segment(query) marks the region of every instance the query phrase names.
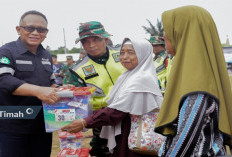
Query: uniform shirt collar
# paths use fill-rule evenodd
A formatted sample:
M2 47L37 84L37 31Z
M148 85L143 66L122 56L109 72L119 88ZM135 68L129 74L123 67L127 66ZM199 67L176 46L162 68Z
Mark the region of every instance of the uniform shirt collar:
M72 68L75 64L76 63L72 63L69 67L68 63L67 66L68 68Z
M165 50L162 51L162 52L157 55L155 55L154 60L157 60L155 59L159 58L165 54Z
M99 64L104 64L105 65L109 57L109 50L110 49L106 48L106 53L99 57L94 57L88 54L87 54L89 58L93 60L95 62Z
M28 52L30 52L24 45L19 37L16 42L17 47L17 51L21 54ZM41 50L44 50L43 46L40 44L38 47L38 52L37 50L38 54Z
M164 55L165 54L165 50L164 50L158 55L156 56L159 57L160 57Z

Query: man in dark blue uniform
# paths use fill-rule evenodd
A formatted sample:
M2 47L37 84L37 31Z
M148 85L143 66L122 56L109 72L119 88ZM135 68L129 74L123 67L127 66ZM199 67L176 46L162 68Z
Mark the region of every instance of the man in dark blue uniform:
M16 41L5 44L0 49L0 111L5 107L14 106L14 108L25 106L29 106L36 107L40 106L40 110L35 119L1 119L3 115L1 111L0 124L0 154L1 157L50 157L52 138L52 134L45 132L43 112L42 109L42 101L51 104L55 103L60 97L56 94L57 88L52 88L54 80L52 78L52 58L49 52L45 50L41 44L46 37L48 32L47 25L47 19L42 13L35 11L28 11L22 15L19 24L16 29L20 37Z

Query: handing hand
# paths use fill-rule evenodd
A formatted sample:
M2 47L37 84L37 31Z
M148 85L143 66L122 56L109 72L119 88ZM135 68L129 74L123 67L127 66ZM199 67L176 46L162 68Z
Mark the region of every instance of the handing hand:
M36 91L36 95L38 98L39 99L43 101L48 104L53 104L57 102L60 98L58 94L56 93L58 90L59 89L48 87L38 87Z
M71 84L68 84L60 86L60 88L70 88L75 87L75 86Z
M77 119L73 121L68 125L61 128L62 131L66 131L70 133L76 133L84 129L87 125L86 121L83 119Z

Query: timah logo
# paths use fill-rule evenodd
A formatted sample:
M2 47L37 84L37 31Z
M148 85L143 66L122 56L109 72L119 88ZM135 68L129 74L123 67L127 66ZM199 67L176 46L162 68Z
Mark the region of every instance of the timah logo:
M1 106L0 104L0 119L34 119L38 114L41 110L42 106Z
M13 113L9 113L5 111L0 111L0 118L3 118L1 117L6 118L23 118L24 116L24 115L21 111Z

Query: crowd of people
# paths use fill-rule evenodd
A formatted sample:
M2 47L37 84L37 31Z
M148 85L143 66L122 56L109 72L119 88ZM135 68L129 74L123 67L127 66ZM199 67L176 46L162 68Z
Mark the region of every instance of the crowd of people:
M76 63L73 59L73 56L66 56L66 64L60 63L57 62L57 55L52 55L53 69L53 76L54 74L56 84L59 86L71 84L75 86L80 86L76 80L75 76L72 75L69 70L73 68L75 64L77 64L85 57L86 53L87 52L83 51L79 54L79 60L76 61Z
M45 128L42 107L42 101L52 105L60 100L57 91L57 87L69 84L79 87L84 86L95 86L96 90L92 99L94 113L83 119L76 119L60 130L75 133L87 128L93 128L93 137L90 143L91 148L90 155L100 157L110 157L164 156L168 157L183 156L222 156L228 153L225 148L226 145L232 148L232 93L228 74L216 26L209 12L203 8L196 6L185 6L166 11L162 15L162 21L164 29L164 36L151 36L149 40L126 37L122 42L120 47L113 47L110 35L99 21L92 21L81 23L79 27L79 36L75 43L81 42L86 53L81 59L74 63L72 56L66 56L67 65L57 63L57 56L50 54L41 44L49 31L47 27L48 23L46 16L38 11L28 11L21 16L19 24L16 28L19 38L15 41L3 45L0 49L0 106L28 106L41 107L41 109L35 119L0 119L0 157L49 157L51 152L52 134L45 132ZM153 115L152 112L159 112L155 125L151 130L165 139L157 153L153 154L147 154L142 151L135 151L129 148L130 141L128 138L132 132L132 128L137 129L134 125L133 116Z

